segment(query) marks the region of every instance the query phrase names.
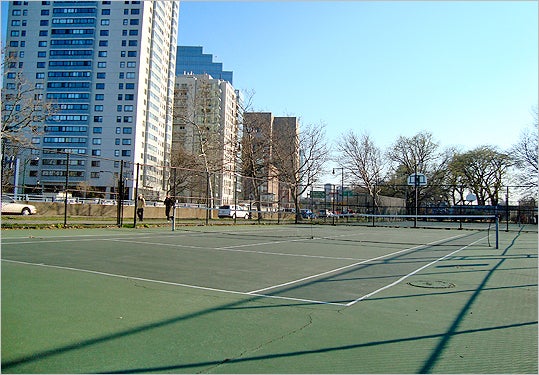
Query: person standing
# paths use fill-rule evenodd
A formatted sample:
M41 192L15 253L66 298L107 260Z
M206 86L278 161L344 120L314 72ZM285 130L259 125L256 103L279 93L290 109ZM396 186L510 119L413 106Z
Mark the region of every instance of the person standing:
M174 205L174 200L168 195L168 193L164 201L165 207L165 212L168 222L170 219L170 211L171 209Z
M145 200L142 194L139 194L138 198L137 199L137 214L139 221L143 221L144 210L145 206Z

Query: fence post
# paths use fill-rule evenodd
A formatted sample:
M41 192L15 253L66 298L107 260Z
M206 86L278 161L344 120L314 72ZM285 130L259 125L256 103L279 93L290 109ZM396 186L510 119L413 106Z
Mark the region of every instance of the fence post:
M138 195L139 175L140 167L140 163L137 163L136 174L135 188L134 201L134 216L133 223L134 221L133 227L136 228L137 216L137 207Z
M67 227L67 222L68 202L68 193L69 173L69 152L67 152L66 155L66 171L65 188L64 195L65 193L64 202L64 227Z

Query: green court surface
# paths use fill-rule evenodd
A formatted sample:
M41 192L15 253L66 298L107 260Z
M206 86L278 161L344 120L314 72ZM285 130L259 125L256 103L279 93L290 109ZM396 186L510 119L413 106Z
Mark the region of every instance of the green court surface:
M1 359L4 373L538 373L537 229L499 232L499 248L495 249L492 231L305 225L244 225L240 226L206 226L170 228L21 230L2 230L1 307Z

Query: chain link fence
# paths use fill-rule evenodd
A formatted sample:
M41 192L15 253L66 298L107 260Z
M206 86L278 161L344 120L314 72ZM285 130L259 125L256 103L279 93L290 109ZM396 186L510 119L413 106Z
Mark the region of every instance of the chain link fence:
M139 220L136 213L142 204L135 197L144 196L144 223L166 224L167 215L164 201L168 195L175 203L173 215L176 222L201 224L235 222L241 217L241 222L307 222L348 221L357 214L404 215L498 215L502 224L537 224L537 188L526 186L504 186L498 189L497 203L488 205L466 199L466 189L461 186L430 186L386 185L375 186L370 193L365 187L330 184L296 188L305 190L296 204L294 196L295 187L270 176L246 176L222 166L218 170L161 166L79 154L73 151L27 148L20 147L15 150L3 150L2 167L2 196L35 205L39 211L33 218L7 218L3 214L3 224L9 224L10 220L43 222L60 225L90 225L95 224L136 225Z

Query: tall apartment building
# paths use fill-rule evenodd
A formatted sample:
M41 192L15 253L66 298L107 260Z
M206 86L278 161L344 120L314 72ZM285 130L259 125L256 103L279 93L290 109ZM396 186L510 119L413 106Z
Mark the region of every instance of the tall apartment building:
M244 197L250 199L260 199L263 206L274 208L281 206L292 206L293 198L289 181L294 178L299 166L299 123L297 117L276 117L270 112L245 112L244 117L242 146L243 160L243 185Z
M227 81L233 86L233 71L223 71L223 63L213 62L213 54L207 54L203 53L203 47L197 46L177 46L177 52L176 75L189 74L206 74L210 75L215 79L219 79Z
M55 111L42 122L36 123L38 131L30 135L33 153L24 157L37 160L24 169L26 185L36 186L38 182L45 191L62 191L67 181L70 188L86 183L92 191L114 192L119 180L124 181L131 199L135 188L149 198L161 198L167 188L167 174L163 167L170 164L170 154L172 142L173 98L179 11L179 1L13 1L9 4L6 53L17 60L4 78L3 87L7 94L16 90L15 78L17 72L22 72L26 80L34 85L36 90L35 99L53 102Z
M189 180L177 190L177 194L195 201L204 202L208 194L211 198L213 206L221 204L232 204L236 198L236 174L237 170L239 125L241 118L239 107L240 94L228 81L214 78L207 74L186 74L176 76L172 157L172 165L185 170L190 169L203 173L192 173L183 180Z

